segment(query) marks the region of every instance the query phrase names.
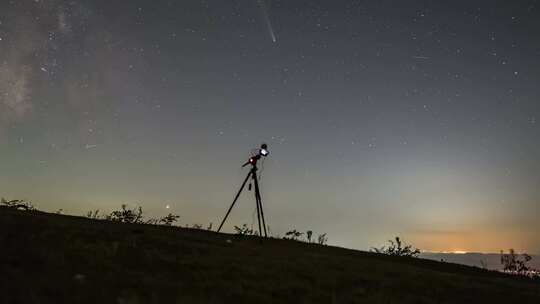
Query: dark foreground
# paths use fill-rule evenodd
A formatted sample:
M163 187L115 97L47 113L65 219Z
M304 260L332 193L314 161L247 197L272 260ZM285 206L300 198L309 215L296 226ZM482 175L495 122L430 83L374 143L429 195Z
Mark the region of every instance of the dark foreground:
M419 259L393 257L326 246L274 239L260 243L256 238L235 236L199 230L160 226L123 224L38 212L25 212L0 208L0 303L256 303L518 303L540 303L540 283L470 267Z

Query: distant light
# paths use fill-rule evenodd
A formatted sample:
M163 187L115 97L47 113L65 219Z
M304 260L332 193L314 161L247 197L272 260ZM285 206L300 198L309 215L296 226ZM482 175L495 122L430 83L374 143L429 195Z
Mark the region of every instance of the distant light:
M166 209L170 209L170 205L167 204L165 207Z

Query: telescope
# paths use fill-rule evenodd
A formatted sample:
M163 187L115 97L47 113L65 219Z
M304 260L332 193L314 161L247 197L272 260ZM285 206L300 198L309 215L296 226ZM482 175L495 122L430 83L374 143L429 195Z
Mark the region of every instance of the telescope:
M258 149L258 153L255 155L250 157L248 161L241 166L244 167L251 163L252 166L256 166L258 160L262 157L267 157L269 154L268 147L267 149L267 144L262 144L260 148Z
M251 178L254 184L255 190L255 196L257 211L258 225L259 229L258 232L260 237L264 231L264 237L267 238L267 232L264 215L262 202L257 175L256 173L258 169L257 167L257 163L262 157L266 157L270 154L267 145L268 144L263 143L254 155L249 158L247 162L242 165L242 167L249 165L251 165L251 168L248 174L242 184L233 201L221 223L217 231L219 233L221 229L239 197L247 182ZM251 183L249 188L251 190Z

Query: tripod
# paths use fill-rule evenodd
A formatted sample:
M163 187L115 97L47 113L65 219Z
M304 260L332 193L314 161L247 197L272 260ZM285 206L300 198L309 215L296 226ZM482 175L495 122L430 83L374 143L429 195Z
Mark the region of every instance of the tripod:
M217 231L219 233L223 225L226 220L239 197L247 182L250 178L253 180L254 186L257 211L258 225L259 231L259 235L262 236L262 232L264 232L264 237L267 237L267 233L264 215L261 197L259 187L257 175L256 173L258 169L256 165L258 158L253 161L251 158L244 166L251 164L252 166L235 197L225 216L222 221ZM262 228L260 227L262 223Z

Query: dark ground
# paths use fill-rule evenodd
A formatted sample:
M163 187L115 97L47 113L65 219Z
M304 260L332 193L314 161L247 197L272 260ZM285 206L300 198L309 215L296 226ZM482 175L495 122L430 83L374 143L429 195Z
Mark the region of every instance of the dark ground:
M254 237L243 237L200 230L172 227L117 223L31 211L22 211L0 208L0 303L257 303L517 303L540 303L540 282L519 278L466 266L419 259L394 257L339 248L277 239L265 240L262 244Z

